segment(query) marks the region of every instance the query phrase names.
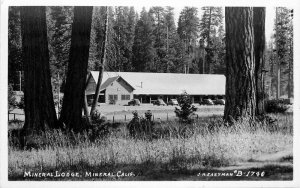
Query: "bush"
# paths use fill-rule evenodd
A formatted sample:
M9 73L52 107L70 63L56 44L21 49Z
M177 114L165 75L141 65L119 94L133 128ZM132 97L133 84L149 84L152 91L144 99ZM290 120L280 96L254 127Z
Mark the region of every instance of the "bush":
M127 128L129 131L130 136L134 138L152 138L153 134L154 121L151 121L152 113L149 109L145 114L146 119L140 116L139 115L137 111L133 111L133 119L127 124Z
M8 110L11 111L14 109L17 104L15 96L12 85L10 83L8 86Z
M93 140L94 140L99 137L103 137L108 135L111 132L110 127L112 127L112 125L106 121L107 119L106 117L97 110L91 115L90 120L90 124L89 126L87 122L86 125L87 128L88 126L88 130L87 130L89 134L88 134L90 139ZM85 119L86 119L86 117L82 117Z
M192 117L190 116L194 115L194 112L197 111L197 108L193 105L192 104L190 97L185 91L178 99L178 104L179 102L180 109L176 107L175 108L175 112L176 116L181 120L179 121L190 123L192 122Z
M21 96L20 101L21 102L17 103L17 107L20 109L24 109L25 107L24 96L25 95Z
M281 100L273 99L275 100L270 100L266 101L266 104L265 109L267 113L282 113L286 112L286 111L288 108L288 104L285 100Z
M152 116L152 112L149 110L148 109L145 113L145 118L150 121L151 121Z
M103 124L107 119L104 114L101 114L98 110L94 110L96 111L91 115L91 123L94 124Z

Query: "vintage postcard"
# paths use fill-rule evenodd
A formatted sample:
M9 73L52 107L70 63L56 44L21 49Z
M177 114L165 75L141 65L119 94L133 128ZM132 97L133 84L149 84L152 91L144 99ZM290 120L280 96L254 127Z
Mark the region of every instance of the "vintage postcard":
M299 79L299 53L299 1L261 1L250 2L226 1L157 2L134 1L90 2L39 2L3 1L1 5L1 94L3 101L1 109L1 187L78 186L98 187L103 186L117 187L121 186L234 187L299 187L299 153L297 149L299 145Z

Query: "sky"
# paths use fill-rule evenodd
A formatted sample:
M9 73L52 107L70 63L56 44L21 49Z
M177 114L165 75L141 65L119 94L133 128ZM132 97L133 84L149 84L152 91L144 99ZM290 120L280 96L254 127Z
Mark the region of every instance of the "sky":
M273 31L275 15L275 7L266 7L266 18L265 23L266 37L266 41L269 42L271 38L271 36L274 31ZM181 6L174 6L174 16L176 26L177 24L178 20L181 10L185 7ZM142 10L143 6L134 6L136 11L140 14L141 10ZM202 15L201 7L197 7L198 9L198 16L200 20ZM146 10L149 11L150 7L149 6L145 6ZM225 14L225 11L222 12ZM225 25L225 21L224 19L224 23Z

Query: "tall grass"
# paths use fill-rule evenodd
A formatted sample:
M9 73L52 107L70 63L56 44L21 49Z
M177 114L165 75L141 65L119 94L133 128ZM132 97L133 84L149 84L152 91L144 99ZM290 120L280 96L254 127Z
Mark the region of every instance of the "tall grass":
M183 125L177 122L163 122L157 126L159 129L168 130L168 135L155 139L135 139L128 136L125 126L120 127L104 137L98 138L91 143L88 132L81 134L70 133L66 134L59 130L48 131L34 138L40 145L40 149L24 150L18 149L10 137L9 156L9 178L22 177L25 170L40 171L38 172L59 170L68 171L82 171L107 167L113 168L128 167L144 171L155 166L170 171L175 170L208 168L233 165L239 162L248 161L264 153L271 153L283 150L288 147L292 147L293 133L292 115L271 115L279 120L271 126L264 122L252 121L246 118L236 121L233 126L225 126L220 117L201 118L192 124L187 126L190 135L183 137L180 133L180 129Z

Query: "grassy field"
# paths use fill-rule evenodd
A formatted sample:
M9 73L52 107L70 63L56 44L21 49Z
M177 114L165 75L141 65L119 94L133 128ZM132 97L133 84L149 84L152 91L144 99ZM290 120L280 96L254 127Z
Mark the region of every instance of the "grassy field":
M117 105L101 104L97 109L106 116L107 120L112 121L114 117L114 122L125 122L125 115L126 117L126 121L128 122L132 116L132 112L134 111L138 111L141 115L145 113L147 110L151 110L155 120L159 119L164 120L172 120L176 119L174 111L175 107L176 106L155 106L151 104L143 104L140 106L125 106ZM223 115L224 107L225 106L220 105L216 105L210 106L204 105L194 104L197 109L198 110L194 113L197 115L202 117L205 116L219 115ZM23 116L24 112L22 109L15 109L10 113L16 113L15 118L13 114L8 115L10 120L16 119L24 121L25 117L24 114Z
M10 144L8 153L9 157L8 172L9 180L31 180L35 181L44 180L125 180L129 181L140 180L291 180L293 176L293 114L288 114L272 115L277 121L270 126L265 122L252 121L245 119L235 122L234 126L229 127L224 125L220 116L208 117L200 117L192 125L188 125L186 130L190 133L188 137L182 137L179 129L185 125L173 121L157 123L155 126L165 130L173 130L166 135L155 139L136 139L129 137L125 124L121 124L104 137L91 142L88 133L77 135L66 135L61 130L49 131L42 135L37 136L35 140L40 140L41 147L39 149L21 150L13 144L13 138L9 137Z

